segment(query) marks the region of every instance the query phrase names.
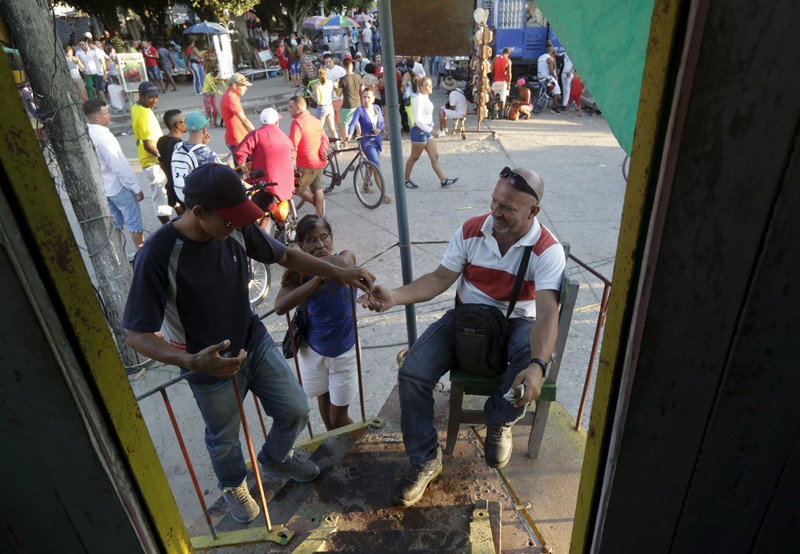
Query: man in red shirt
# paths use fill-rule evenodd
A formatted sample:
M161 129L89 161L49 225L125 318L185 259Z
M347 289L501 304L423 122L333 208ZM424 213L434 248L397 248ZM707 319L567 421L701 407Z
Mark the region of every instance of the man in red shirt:
M253 85L241 73L236 73L228 80L228 89L223 95L220 106L221 115L226 129L225 136L225 142L232 154L239 144L249 132L254 130L254 126L246 116L241 106L240 97L246 93L248 87Z
M142 45L142 51L145 61L146 68L149 79L152 82L156 82L163 93L166 93L166 86L161 77L161 73L158 66L159 55L156 48L148 41L144 41Z
M498 104L498 111L501 115L504 109L505 103L509 93L512 73L511 68L512 64L510 58L510 49L505 47L500 55L495 57L493 61L493 70L494 74L492 86L492 91L500 96L500 100Z
M298 186L298 193L306 200L314 203L316 215L324 216L325 200L324 193L322 189L322 174L327 162L327 150L329 146L329 141L323 130L322 123L308 112L305 99L301 96L293 96L288 103L288 109L293 120L290 130L289 136L296 149L296 164L300 176Z
M262 127L247 134L234 153L234 157L237 165L243 167L248 157L252 157L252 162L249 170L243 170L243 177L248 179L250 171L259 170L265 170L263 181L278 183L270 191L280 200L286 200L290 198L294 189L294 166L296 155L296 150L292 140L278 127L278 122L281 117L274 108L267 108L259 114Z

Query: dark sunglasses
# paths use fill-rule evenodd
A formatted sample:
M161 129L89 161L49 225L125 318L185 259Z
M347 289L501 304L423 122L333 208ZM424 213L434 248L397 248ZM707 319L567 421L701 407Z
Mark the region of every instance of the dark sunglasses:
M502 178L507 178L511 186L520 191L532 195L538 203L539 197L532 187L529 185L524 177L514 172L509 167L505 166L501 171L499 175Z

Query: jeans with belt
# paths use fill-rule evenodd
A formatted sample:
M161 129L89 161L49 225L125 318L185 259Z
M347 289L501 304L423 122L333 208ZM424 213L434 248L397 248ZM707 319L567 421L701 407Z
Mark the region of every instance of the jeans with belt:
M454 310L450 309L440 319L429 326L408 352L399 371L399 389L401 412L401 426L406 453L410 457L412 465L419 465L436 457L436 452L439 445L438 434L433 425L434 409L433 389L441 377L457 365L455 351ZM484 406L487 424L496 425L512 425L524 415L525 407L516 408L502 397L510 388L518 373L527 367L530 360L530 334L533 323L532 318L513 318L509 320L507 351L508 355L508 368L505 374L502 386L487 399Z
M267 335L261 343L251 348L245 361L235 375L243 400L248 391L252 391L259 399L266 414L274 420L266 440L257 457L262 464L272 464L281 462L291 457L294 443L308 421L309 408L306 396L271 337ZM189 383L205 423L205 441L220 488L239 486L245 479L247 471L239 438L241 419L231 378L224 378L215 383L207 384Z

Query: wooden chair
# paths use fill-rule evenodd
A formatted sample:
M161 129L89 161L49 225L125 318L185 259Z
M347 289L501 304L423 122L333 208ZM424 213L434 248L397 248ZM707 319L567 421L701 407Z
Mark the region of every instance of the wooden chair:
M528 455L532 458L536 458L539 452L549 411L550 402L555 401L557 389L556 383L578 292L578 283L565 275L561 284L558 329L558 336L553 361L550 367L540 396L535 403L535 410L528 409L525 415L517 424L532 425L528 443ZM463 395L490 396L502 385L503 377L489 378L472 375L457 369L450 371L451 386L449 406L449 416L445 451L448 455L453 453L461 424L485 424L484 410L464 409L463 404ZM569 245L564 244L565 256L569 256Z

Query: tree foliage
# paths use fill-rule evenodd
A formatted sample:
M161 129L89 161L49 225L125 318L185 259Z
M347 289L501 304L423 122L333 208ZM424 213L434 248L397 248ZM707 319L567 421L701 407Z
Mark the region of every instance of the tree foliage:
M321 2L326 14L333 12L343 12L361 4L360 0L326 0L322 2L318 0L279 0L275 1L265 0L253 9L260 18L263 25L273 31L277 30L291 32L299 30L303 20L314 15L318 15Z

